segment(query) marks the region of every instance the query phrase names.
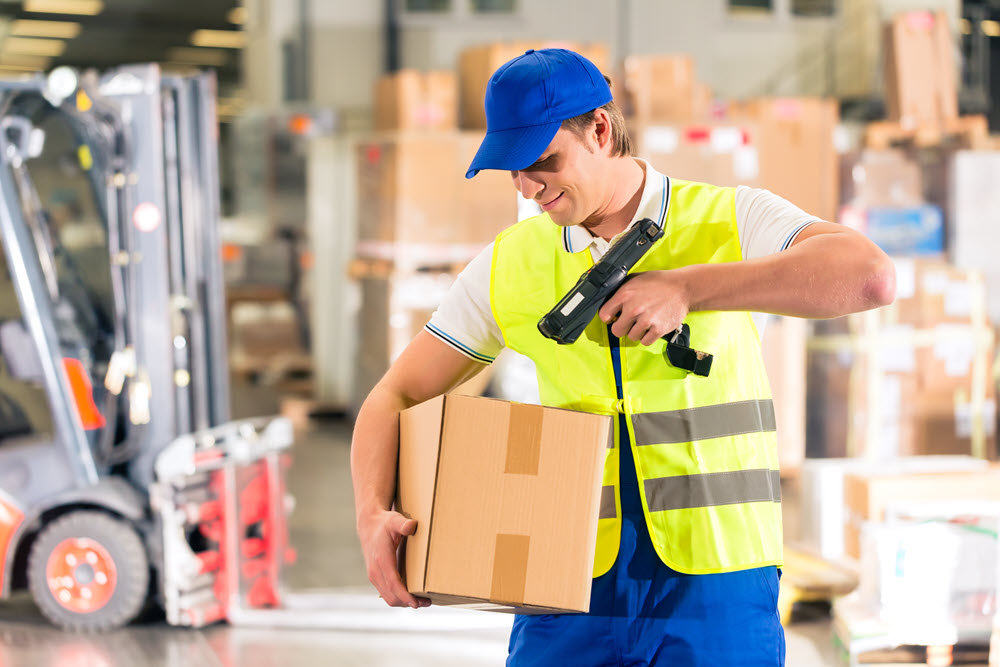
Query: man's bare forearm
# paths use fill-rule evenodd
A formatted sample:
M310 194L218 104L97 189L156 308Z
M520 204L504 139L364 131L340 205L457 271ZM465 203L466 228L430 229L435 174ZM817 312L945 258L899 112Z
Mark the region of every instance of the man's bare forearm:
M757 259L730 263L695 265L681 268L691 310L742 310L808 318L831 318L882 306L892 302L895 289L895 271L890 259L874 245L855 234L839 233L826 233L807 238L780 253Z
M394 498L398 452L398 435L399 413L410 405L402 397L377 385L363 404L356 421L351 450L351 464L357 517L391 507Z

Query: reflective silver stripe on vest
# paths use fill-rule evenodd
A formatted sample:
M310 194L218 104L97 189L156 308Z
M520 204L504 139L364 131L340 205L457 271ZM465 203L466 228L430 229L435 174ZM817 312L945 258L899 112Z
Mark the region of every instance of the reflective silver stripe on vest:
M615 486L603 486L601 492L601 499L600 504L599 519L612 519L617 517L615 495Z
M748 470L646 479L644 485L649 511L660 511L768 501L780 502L781 496L779 471L767 469L753 469Z
M776 427L773 402L768 400L751 400L678 410L634 414L632 418L637 445L684 443L742 434L775 431Z

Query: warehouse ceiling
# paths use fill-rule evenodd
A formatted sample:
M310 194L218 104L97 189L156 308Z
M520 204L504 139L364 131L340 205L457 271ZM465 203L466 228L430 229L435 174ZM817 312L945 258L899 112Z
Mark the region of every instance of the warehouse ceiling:
M225 31L220 35L201 33L213 45L212 37L228 41L241 40L239 0L0 0L0 74L19 71L48 70L59 65L105 68L126 63L151 62L170 63L180 68L198 66L216 68L221 85L238 83L240 55L239 48L199 47L191 42L197 30Z

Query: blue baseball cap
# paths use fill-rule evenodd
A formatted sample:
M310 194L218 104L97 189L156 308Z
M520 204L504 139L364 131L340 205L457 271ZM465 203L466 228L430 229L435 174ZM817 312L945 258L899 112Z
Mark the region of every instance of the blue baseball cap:
M486 136L466 173L466 178L472 179L481 169L518 170L528 167L538 159L557 133L563 121L599 108L612 100L612 94L604 77L593 63L575 52L563 49L533 49L501 66L490 79L485 96L487 127Z

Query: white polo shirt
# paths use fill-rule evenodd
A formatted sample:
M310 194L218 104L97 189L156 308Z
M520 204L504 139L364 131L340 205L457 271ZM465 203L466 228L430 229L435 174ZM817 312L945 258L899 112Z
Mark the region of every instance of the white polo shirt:
M478 254L458 276L425 329L463 354L485 364L491 363L504 348L503 338L492 312L489 293L493 246L492 242ZM766 190L740 186L736 188L735 201L737 228L744 260L762 257L785 250L802 229L820 219L806 213L786 200ZM579 225L563 228L563 252L577 252L588 246L596 263L616 239L639 220L648 217L658 222L664 219L669 205L668 191L669 180L643 160L636 159L646 172L644 188L637 211L629 227L610 241L592 235L585 227ZM766 314L754 313L753 317L759 333L763 335Z

